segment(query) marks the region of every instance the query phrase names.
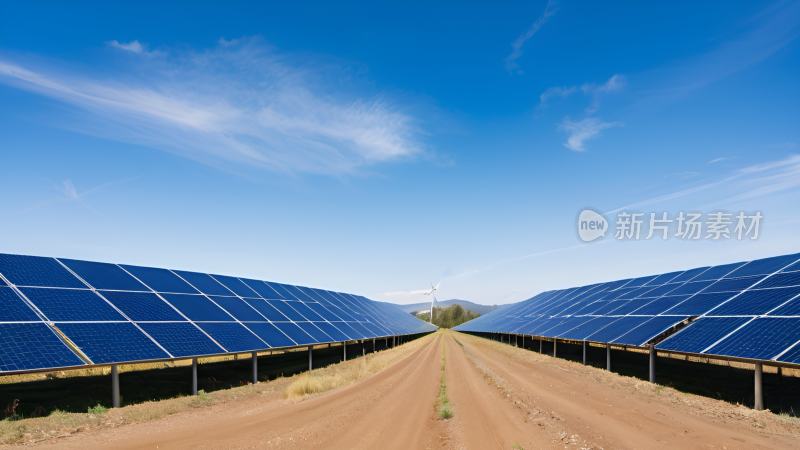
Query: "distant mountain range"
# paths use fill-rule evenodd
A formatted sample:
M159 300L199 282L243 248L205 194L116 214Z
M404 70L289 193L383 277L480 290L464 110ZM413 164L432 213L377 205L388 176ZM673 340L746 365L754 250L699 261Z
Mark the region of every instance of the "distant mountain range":
M503 307L507 305L483 305L464 300L452 299L451 300L437 301L437 306L442 307L447 307L454 304L458 304L467 309L482 315L486 314L498 308ZM416 312L417 311L430 309L430 302L426 302L422 303L418 303L404 305L396 304L399 308L408 313Z

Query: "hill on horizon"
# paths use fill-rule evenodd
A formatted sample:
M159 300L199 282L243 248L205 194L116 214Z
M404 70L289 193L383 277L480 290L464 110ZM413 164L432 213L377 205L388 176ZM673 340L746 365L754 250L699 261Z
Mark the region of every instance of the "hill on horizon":
M457 304L461 305L465 309L473 311L481 315L486 314L496 309L506 305L483 305L474 303L466 300L454 299L449 299L451 300L437 301L437 306L440 307L445 308L452 305ZM405 304L407 305L397 304L393 304L395 305L405 312L412 313L417 311L430 309L430 302L421 302L423 303Z

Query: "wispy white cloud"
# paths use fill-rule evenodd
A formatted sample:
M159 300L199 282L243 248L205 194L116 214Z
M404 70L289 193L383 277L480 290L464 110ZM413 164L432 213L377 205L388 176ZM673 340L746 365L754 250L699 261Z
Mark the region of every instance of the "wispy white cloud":
M563 145L571 150L579 152L585 152L584 141L597 137L601 131L607 128L625 126L620 122L604 122L597 118L587 118L577 122L572 121L569 117L565 117L563 121L557 125L558 130L566 132L568 136L567 142Z
M708 162L707 164L711 164L722 161L728 158L726 157L719 157L721 158L717 158Z
M128 43L121 43L116 40L106 42L107 45L114 48L139 54L147 52L147 45L142 45L138 40L134 40Z
M60 184L47 180L61 195L57 197L40 201L18 213L25 214L49 205L68 202L75 202L80 204L94 213L99 214L99 212L84 202L84 197L90 194L104 189L114 185L133 181L142 177L140 176L126 178L104 183L82 192L78 191L71 178L68 178Z
M736 170L715 181L707 180L701 184L645 200L636 202L604 213L604 215L612 214L624 210L634 209L651 204L655 204L695 194L725 185L727 192L739 191L739 193L716 201L715 204L728 205L738 201L768 195L800 186L800 155L793 154L785 159L758 164Z
M548 20L556 11L554 8L556 2L552 0L548 0L544 13L530 28L523 33L511 44L513 49L511 54L505 58L505 67L507 71L511 72L519 67L516 61L523 53L522 48L525 42L531 38ZM521 74L522 70L517 72Z
M620 74L615 74L604 83L599 85L595 83L585 83L579 87L578 86L566 87L552 87L548 89L540 95L540 100L539 109L547 108L549 99L556 97L560 97L565 98L580 91L585 95L591 96L591 104L586 110L587 113L592 113L599 109L599 104L601 97L607 94L621 91L627 84L627 80L625 76Z
M212 165L236 164L287 172L307 172L338 175L352 173L369 164L407 159L425 153L416 119L400 110L387 96L378 94L366 99L337 88L336 81L342 78L341 70L322 64L317 67L303 67L289 55L278 53L257 37L221 42L217 47L200 52L182 51L163 52L146 59L138 58L123 70L105 77L78 74L61 67L30 68L0 57L0 82L59 100L84 112L83 120L68 126L78 131L111 139L146 145L184 155ZM146 50L146 46L134 41L128 44L116 44L135 53Z

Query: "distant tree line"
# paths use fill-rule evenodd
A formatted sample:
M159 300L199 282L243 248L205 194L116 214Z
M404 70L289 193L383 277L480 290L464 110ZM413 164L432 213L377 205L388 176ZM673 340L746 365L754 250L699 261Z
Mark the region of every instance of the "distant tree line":
M481 316L480 314L464 308L458 304L454 304L445 308L435 307L433 324L443 328L452 328L466 322ZM420 319L426 321L430 321L430 312L416 315Z

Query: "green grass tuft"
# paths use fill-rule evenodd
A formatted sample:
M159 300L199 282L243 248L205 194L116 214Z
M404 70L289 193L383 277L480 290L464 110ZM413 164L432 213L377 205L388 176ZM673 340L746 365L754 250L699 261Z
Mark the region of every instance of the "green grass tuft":
M104 414L108 412L108 408L98 403L96 406L88 408L88 413L91 414L97 415L102 414Z

